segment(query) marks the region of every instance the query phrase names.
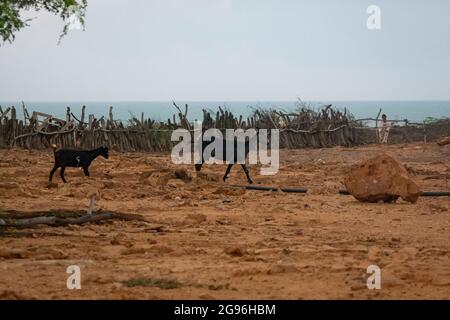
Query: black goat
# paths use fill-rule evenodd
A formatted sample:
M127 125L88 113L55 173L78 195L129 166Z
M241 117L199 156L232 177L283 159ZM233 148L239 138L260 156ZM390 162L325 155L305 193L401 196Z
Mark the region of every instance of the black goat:
M90 176L88 169L94 159L101 155L106 159L109 157L108 148L105 146L96 149L88 150L79 150L61 149L56 152L56 145L53 145L53 150L55 159L55 163L53 168L50 173L49 180L51 182L54 174L59 167L61 166L60 175L64 183L67 182L65 178L64 174L66 167L82 167L84 171L85 176Z
M229 163L225 173L223 177L223 181L225 182L230 172L233 165L238 162L237 151L238 153L239 148L242 148L242 143L240 140L238 143L237 139L234 139L234 147L233 149L234 153L233 158L233 162ZM214 141L214 138L210 141L202 141L201 159L201 163L195 164L195 169L197 173L201 170L203 163L209 159L204 159L203 153L206 147ZM241 166L248 180L249 184L252 184L253 182L249 174L248 168L244 162ZM226 146L227 140L223 139L223 158L220 160L228 160ZM244 158L247 158L249 151L249 142L247 139L244 144L245 154ZM212 151L212 156L215 157L215 149L213 153Z

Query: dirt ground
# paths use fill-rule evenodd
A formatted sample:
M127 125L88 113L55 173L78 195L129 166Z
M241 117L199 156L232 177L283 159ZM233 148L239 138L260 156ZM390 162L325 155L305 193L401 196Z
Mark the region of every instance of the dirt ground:
M101 194L96 208L143 215L147 221L107 221L103 223L64 227L42 226L24 229L0 229L0 299L101 299L398 299L450 299L450 198L420 198L416 205L399 200L396 204L360 203L352 197L336 194L351 165L385 151L407 165L416 174L415 179L425 191L449 191L450 187L446 179L450 176L450 146L440 147L434 144L407 144L399 145L307 150L282 150L280 172L274 176L260 176L258 167L252 166L250 170L256 184L289 187L308 187L308 194L290 194L278 192L247 191L231 187L232 184L246 184L246 179L240 167L234 167L226 184L220 181L226 165L206 166L199 177L195 177L192 166L184 166L194 177L191 183L169 177L178 166L173 165L168 154L131 153L125 154L111 153L110 159L97 158L91 167L91 178L84 178L81 169L66 169L67 185L61 182L58 170L52 185L46 181L54 159L51 151L0 150L0 211L11 209L25 211L60 209L80 210L88 207L87 193L94 188ZM381 290L368 290L366 268L373 263L381 268ZM66 268L77 264L81 269L81 290L68 290Z

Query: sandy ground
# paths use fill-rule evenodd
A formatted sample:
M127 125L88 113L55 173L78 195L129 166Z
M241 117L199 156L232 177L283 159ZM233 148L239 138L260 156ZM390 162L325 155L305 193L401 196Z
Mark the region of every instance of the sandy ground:
M225 165L207 166L204 174L190 182L164 179L165 175L178 167L170 163L169 154L112 153L108 160L99 157L91 167L91 178L84 178L81 170L72 168L65 171L69 184L63 184L57 172L52 185L46 182L53 160L51 151L0 150L0 209L11 209L28 211L54 209L82 209L87 207L86 191L94 187L100 191L99 208L144 215L148 222L130 221L116 221L78 226L0 230L0 298L74 299L300 299L407 299L450 298L450 198L421 198L416 205L399 200L396 204L362 204L351 197L336 194L344 177L352 164L385 151L415 171L415 178L425 191L448 191L450 187L445 178L450 176L450 148L429 144L404 145L308 150L281 150L281 169L275 177L260 176L258 167L251 167L251 173L257 184L310 188L308 194L288 194L276 192L247 191L231 188L230 184L247 182L240 167L234 167L227 184L217 181L224 171ZM381 268L381 290L369 290L366 286L366 268L373 263ZM82 290L68 290L66 268L71 265L80 265ZM194 175L193 168L186 166L189 172ZM158 233L153 227L159 225Z

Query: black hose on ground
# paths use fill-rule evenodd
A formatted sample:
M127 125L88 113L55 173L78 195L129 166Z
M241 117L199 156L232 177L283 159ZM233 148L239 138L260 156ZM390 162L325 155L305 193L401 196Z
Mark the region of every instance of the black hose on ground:
M263 186L249 185L245 186L239 185L231 185L234 187L239 188L243 188L249 190L268 191L280 191L288 193L307 193L308 190L303 188L280 188L268 186Z
M266 191L280 191L288 193L307 193L309 189L301 188L281 188L269 186L265 186L249 185L245 186L241 185L232 185L232 187L241 188L249 190ZM439 192L437 191L432 191L428 192L422 192L421 195L423 197L437 197L450 196L450 192L444 191ZM339 190L339 194L344 195L350 195L350 193L346 190Z
M422 196L436 197L445 196L450 196L450 192L439 192L435 191L437 192L422 192L421 195Z
M300 188L282 188L280 189L282 192L291 193L307 193L308 191L308 189Z

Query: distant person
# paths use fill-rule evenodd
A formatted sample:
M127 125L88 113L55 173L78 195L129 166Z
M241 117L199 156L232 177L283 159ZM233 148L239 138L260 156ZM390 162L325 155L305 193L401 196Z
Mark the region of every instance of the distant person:
M389 130L390 132L391 123L387 120L387 116L384 114L383 113L381 121L379 121L378 126L378 135L379 143L383 143L386 144L388 140Z

